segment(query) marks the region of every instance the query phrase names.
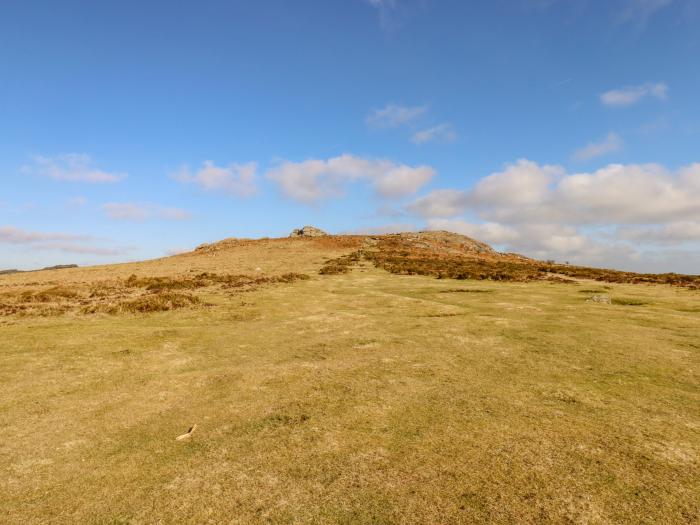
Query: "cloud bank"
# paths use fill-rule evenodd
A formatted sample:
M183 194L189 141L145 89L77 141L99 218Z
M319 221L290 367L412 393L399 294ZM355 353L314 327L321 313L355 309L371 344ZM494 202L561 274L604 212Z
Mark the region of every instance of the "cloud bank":
M428 166L419 166L413 167L381 159L367 159L346 154L325 160L312 159L301 162L284 161L267 172L267 177L277 184L285 196L294 200L308 204L316 203L324 199L343 196L345 185L362 181L370 183L379 197L390 199L404 197L413 194L435 176L435 170Z
M472 189L463 190L449 189L435 190L407 205L407 213L424 217L429 227L456 231L539 258L573 259L586 264L603 264L628 266L641 263L643 250L653 250L653 244L685 245L700 259L700 162L673 171L659 164L629 165L613 164L589 173L567 173L562 166L544 165L523 159L481 179Z

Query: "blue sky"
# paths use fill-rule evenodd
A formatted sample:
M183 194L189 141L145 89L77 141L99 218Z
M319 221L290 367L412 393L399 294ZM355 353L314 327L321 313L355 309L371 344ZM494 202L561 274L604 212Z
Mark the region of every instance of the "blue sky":
M282 236L300 225L313 224L333 232L376 231L440 228L468 234L507 250L541 258L639 270L700 272L700 0L498 0L478 2L423 0L113 2L9 0L0 9L0 268L32 268L61 263L95 264L155 257L226 237Z

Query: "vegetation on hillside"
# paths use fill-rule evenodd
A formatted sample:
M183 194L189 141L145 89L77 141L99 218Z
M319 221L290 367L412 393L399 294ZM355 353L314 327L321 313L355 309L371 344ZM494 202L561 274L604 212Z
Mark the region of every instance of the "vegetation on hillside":
M425 232L429 235L413 234L400 234L372 237L361 250L326 262L319 273L324 274L344 273L361 259L369 260L376 266L392 273L407 275L427 275L439 278L526 282L537 281L575 282L574 279L590 279L612 283L649 284L665 284L700 290L700 275L684 275L672 273L660 274L647 274L577 266L539 261L513 254L500 254L475 241L471 244L464 240L469 238L458 236L462 239L455 240L454 234L443 232Z

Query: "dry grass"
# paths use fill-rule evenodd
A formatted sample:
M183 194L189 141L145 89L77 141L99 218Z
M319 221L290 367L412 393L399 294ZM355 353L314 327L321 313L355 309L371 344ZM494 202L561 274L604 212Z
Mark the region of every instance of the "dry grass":
M362 246L324 247L305 241L266 245L270 272L245 271L245 257L258 258L261 247L245 244L215 251L223 269L203 268L211 253L187 256L191 268L170 273L158 265L117 270L102 280L65 269L66 282L17 284L11 274L0 279L1 302L47 306L94 300L133 301L142 298L192 296L201 304L148 314L0 317L0 412L4 425L0 443L2 523L12 524L58 523L697 523L700 519L700 321L700 294L687 288L649 285L578 283L451 280L389 274L358 258L347 273L299 279L284 272L317 273L325 260L358 251ZM33 298L55 286L77 291L78 297L58 296L43 304ZM301 247L314 253L287 271L281 264ZM586 295L600 290L621 301L609 305L586 302ZM25 288L32 288L30 303L18 302ZM175 440L196 424L198 429L187 440ZM132 273L139 286L126 285Z

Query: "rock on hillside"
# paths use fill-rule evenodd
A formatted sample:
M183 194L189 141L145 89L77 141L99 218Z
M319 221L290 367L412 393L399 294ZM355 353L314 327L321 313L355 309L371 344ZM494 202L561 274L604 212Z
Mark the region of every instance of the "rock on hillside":
M324 231L316 227L307 225L299 229L294 229L288 237L316 237L327 236L328 234Z
M429 250L436 253L448 255L476 255L495 256L500 255L492 247L487 244L463 235L445 231L423 231L419 232L414 232L384 235L385 239L394 239L404 246L421 249Z

